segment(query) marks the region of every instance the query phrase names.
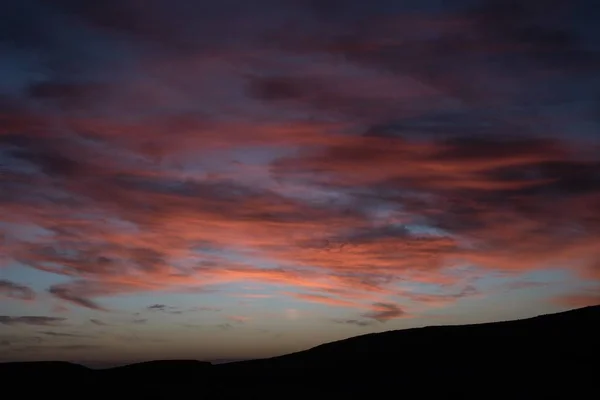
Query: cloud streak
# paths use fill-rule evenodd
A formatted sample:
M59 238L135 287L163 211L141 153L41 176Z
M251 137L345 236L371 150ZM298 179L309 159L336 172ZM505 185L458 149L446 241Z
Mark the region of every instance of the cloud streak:
M66 318L62 318L43 316L0 316L0 324L7 325L23 325L46 326L50 326L59 325L66 321Z
M0 280L0 295L10 298L14 299L23 300L33 300L36 296L34 291L30 288L24 285L19 284L8 280Z
M376 320L380 322L385 322L394 319L404 317L407 315L401 308L394 304L388 303L376 303L372 305L374 309L373 311L363 315L366 318L370 318Z

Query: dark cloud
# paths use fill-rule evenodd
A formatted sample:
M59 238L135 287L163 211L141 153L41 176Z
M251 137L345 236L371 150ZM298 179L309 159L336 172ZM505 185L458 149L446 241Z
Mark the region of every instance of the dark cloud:
M155 305L148 306L147 309L151 311L159 311L171 314L182 314L183 310L178 309L178 307L170 306L162 304L153 304Z
M517 290L537 288L547 286L549 286L549 283L545 282L529 281L519 281L515 282L510 282L504 285L507 291L508 290Z
M348 319L334 319L333 322L340 324L357 325L355 326L366 327L371 325L374 323L371 321L366 320Z
M35 292L30 288L26 286L7 280L0 280L0 294L7 297L22 300L33 300L35 297Z
M17 351L24 348L26 349L40 344L44 342L43 338L39 336L12 335L0 335L0 348L3 348L3 351Z
M292 78L274 77L257 77L250 80L249 90L251 95L263 100L273 101L282 100L286 100L301 99L306 96L310 95L311 91L306 82L296 81Z
M4 150L5 157L9 157L9 161L15 165L23 176L27 176L30 180L37 180L37 172L52 178L84 176L89 169L89 165L85 161L85 153L89 157L89 149L79 144L76 136L70 136L63 133L50 137L43 134L44 130L51 129L43 124L38 129L42 132L36 132L34 127L24 132L12 132L6 135L0 135L0 149ZM30 167L34 168L33 172Z
M67 320L65 318L51 317L43 316L0 316L0 324L7 325L23 325L46 326L60 325Z
M81 295L77 287L73 287L69 285L57 285L52 287L48 291L49 293L61 299L79 306L93 310L106 311L106 309L100 306L93 301L83 296L83 292Z
M95 325L102 326L107 326L108 324L100 320L96 319L90 319L90 322Z
M48 336L56 337L75 338L80 338L87 337L87 335L78 334L74 333L61 332L49 331L41 331L38 333Z
M70 344L68 345L64 345L52 346L50 347L62 350L71 350L75 351L80 350L84 350L104 347L104 346L97 344Z
M222 308L214 307L202 306L198 306L200 307L193 307L193 308L189 310L193 312L196 311L205 311L218 312L222 311Z
M111 88L108 86L97 83L41 82L32 85L28 88L27 93L31 99L37 102L54 106L63 110L84 110L94 106L94 103L101 103L102 99L107 97L108 92Z
M374 319L380 322L385 322L394 319L406 316L406 313L401 308L394 304L390 303L373 303L374 311L364 314L363 317L368 318Z
M452 304L461 299L482 295L480 290L471 285L468 285L459 291L452 293L444 293L430 294L420 293L402 292L400 295L405 298L417 303L439 306L447 306Z

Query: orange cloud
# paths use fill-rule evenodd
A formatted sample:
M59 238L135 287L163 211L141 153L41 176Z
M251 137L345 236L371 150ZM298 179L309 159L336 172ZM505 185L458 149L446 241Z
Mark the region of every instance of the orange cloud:
M598 237L593 230L595 192L591 188L576 197L557 192L572 179L564 171L586 171L593 164L569 161L567 149L544 141L467 142L406 144L402 139L355 138L340 139L346 150L331 150L275 166L276 174L295 176L291 169L317 169L309 183L317 190L328 188L343 191L353 187L364 192L346 194L348 203L290 197L275 186L253 189L236 182L217 180L177 180L172 177L131 172L117 174L118 167L88 166L90 183L85 179L67 180L72 196L85 196L91 201L80 206L97 208L97 217L77 217L69 207L50 202L42 208L24 203L10 203L10 221L27 220L53 232L33 242L15 242L9 253L20 261L46 271L71 276L77 280L50 288L50 293L66 301L89 308L104 309L90 298L142 291L175 290L246 281L288 285L320 292L302 299L346 306L368 307L350 300L366 296L373 301L395 293L394 285L401 279L447 285L462 279L446 271L456 265L469 262L484 268L517 272L545 268L552 264L594 275L589 262L597 252ZM456 183L456 174L465 173L483 182L506 167L535 171L540 178L511 178L512 185L491 186ZM257 268L251 260L244 264L213 253L212 249L277 263L281 268ZM380 206L391 207L393 213L380 220L369 215L369 208ZM443 233L414 233L409 226L422 223ZM414 295L411 300L432 304L451 300ZM551 189L555 194L555 201L531 208ZM413 191L413 195L393 194L393 190ZM400 166L392 165L395 158L404 160ZM61 252L61 245L72 253Z

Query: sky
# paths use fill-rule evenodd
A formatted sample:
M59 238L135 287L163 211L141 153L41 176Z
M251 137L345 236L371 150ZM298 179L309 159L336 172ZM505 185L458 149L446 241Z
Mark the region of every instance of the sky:
M600 303L600 35L595 1L439 0L255 0L186 1L182 0L4 0L0 30L0 361L65 360L92 365L109 365L155 359L233 360L274 356L365 333L432 325L474 323L527 317Z

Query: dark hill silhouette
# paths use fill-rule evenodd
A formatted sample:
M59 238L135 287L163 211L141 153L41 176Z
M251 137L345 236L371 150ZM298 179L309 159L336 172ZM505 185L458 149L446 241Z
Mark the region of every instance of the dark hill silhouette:
M308 350L268 359L237 362L217 365L191 361L165 361L144 363L102 370L93 370L70 363L16 363L0 364L0 377L12 377L12 385L25 376L32 383L37 379L67 382L78 382L95 388L95 395L128 394L129 398L175 398L182 395L191 398L227 398L231 396L250 398L274 398L303 395L318 396L328 394L336 397L381 395L386 397L456 395L469 398L508 396L512 398L539 398L559 395L568 398L586 397L598 391L597 373L600 350L600 305L521 320L470 325L436 326L364 335L321 345Z
M257 387L265 385L267 380L274 380L283 384L289 379L309 381L334 390L352 384L351 393L362 389L366 392L388 386L393 382L406 390L423 393L431 390L435 393L443 387L445 392L463 393L469 385L483 385L490 388L496 393L502 390L530 392L534 397L546 393L556 394L557 390L576 390L594 380L592 373L600 360L600 305L521 320L468 325L435 326L364 335L321 345L308 350L269 359L248 361L218 366L224 376L251 375Z
M432 326L368 334L320 345L311 349L268 359L244 361L222 365L218 367L234 371L240 368L292 369L305 367L318 368L340 367L358 361L369 362L395 356L401 359L413 354L417 355L424 351L436 355L458 354L485 358L489 355L504 356L516 349L526 349L530 352L538 350L545 354L550 347L553 352L566 351L570 353L573 348L585 345L587 340L600 339L600 305L568 311L561 313L544 315L526 319L478 324L462 325ZM565 346L567 340L574 340Z
M54 374L57 370L62 374L78 376L84 376L92 373L92 370L84 366L74 363L59 361L42 361L38 362L18 362L0 363L0 376L4 377L10 375L8 374L17 376L21 374L38 375Z
M126 365L97 371L103 375L103 379L107 379L113 381L120 380L127 384L137 382L143 383L154 382L161 382L166 379L173 381L187 381L203 374L212 369L212 363L193 360L159 360Z

